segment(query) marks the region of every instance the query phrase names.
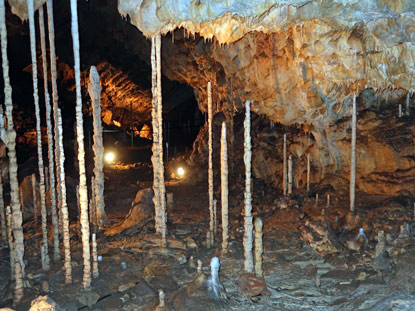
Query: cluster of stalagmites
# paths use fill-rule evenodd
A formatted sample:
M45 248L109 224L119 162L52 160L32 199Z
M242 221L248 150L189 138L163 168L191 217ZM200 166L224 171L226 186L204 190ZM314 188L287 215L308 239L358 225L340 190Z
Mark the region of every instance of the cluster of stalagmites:
M33 91L36 119L39 182L36 181L36 174L32 175L34 221L37 223L39 210L38 201L40 206L42 241L40 248L42 270L49 270L51 266L49 254L49 245L46 198L50 194L53 249L54 264L59 264L60 258L59 234L63 235L63 243L65 278L66 283L72 283L72 271L70 237L64 165L65 158L63 141L64 137L61 112L58 106L58 98L56 78L56 62L53 11L53 0L43 1L26 0L28 1L11 1L13 11L23 19L28 18L29 22L33 80ZM7 33L5 15L5 2L0 0L0 31L6 114L0 113L0 135L8 150L9 165L8 166L11 194L10 206L4 207L2 173L0 180L0 213L2 241L2 247L9 247L10 254L11 277L15 284L14 303L19 303L24 294L24 278L27 272L25 268L22 222L23 218L21 208L23 197L20 192L17 179L16 134L13 128L11 89L7 55ZM88 192L86 182L81 93L78 22L76 1L71 1L72 31L75 65L76 99L76 114L79 168L80 177L79 186L80 224L81 224L84 260L83 287L88 288L91 282L90 235L88 213ZM97 215L93 224L101 226L107 222L104 209L103 190L104 185L103 166L102 128L99 102L100 96L99 76L94 66L91 70L89 91L93 102L94 118L94 129L95 175L91 187L91 211ZM40 42L42 55L45 105L48 143L48 167L44 167L43 161L40 124L41 120L38 90L35 19L35 9L39 11ZM52 108L50 104L46 42L46 36L43 7L46 1L49 34L50 60L50 72L52 88ZM93 273L94 277L98 276L96 232L92 236ZM37 197L38 192L40 196L40 202ZM7 168L1 167L2 172Z

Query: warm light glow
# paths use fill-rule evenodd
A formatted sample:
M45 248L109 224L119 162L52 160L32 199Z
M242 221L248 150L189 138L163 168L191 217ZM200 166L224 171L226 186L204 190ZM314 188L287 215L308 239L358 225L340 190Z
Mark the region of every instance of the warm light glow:
M177 170L177 173L180 179L181 178L184 176L185 172L183 168L181 167L180 166Z
M115 154L112 152L107 152L105 155L105 161L108 163L112 163L115 159Z

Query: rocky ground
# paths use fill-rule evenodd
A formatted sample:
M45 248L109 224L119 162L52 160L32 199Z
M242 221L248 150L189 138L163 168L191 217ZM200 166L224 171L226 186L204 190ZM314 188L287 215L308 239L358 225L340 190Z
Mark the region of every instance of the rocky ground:
M328 209L325 189L319 189L320 198L317 205L314 192L295 191L291 198L281 198L280 194L254 181L254 216L261 216L264 222L264 277L266 289L262 287L260 280L243 276L242 220L243 194L239 182L235 181L230 186L230 245L228 255L221 254L221 231L219 227L213 248L206 248L206 234L209 224L207 186L203 184L190 184L185 180L168 182L167 191L174 194L174 205L168 208L169 247L167 251L158 247L159 238L155 235L151 207L142 205L134 212L143 217L139 225L112 232L127 215L137 191L151 187L151 168L146 164L119 164L106 168L106 204L110 222L108 227L98 233L98 255L103 256L99 265L100 275L93 280L91 290L82 290L82 255L80 229L75 214L71 223L71 238L73 273L73 283L65 286L63 262L53 262L51 270L46 272L41 270L39 245L41 241L40 225L31 220L25 223L27 274L24 300L13 310L42 310L30 308L31 302L40 295L46 295L59 305L55 310L156 310L158 303L158 289L165 291L166 308L157 310L382 310L413 310L415 301L415 260L413 209L410 199L358 195L356 214L348 213L348 200L331 193L331 202ZM197 259L203 262L202 272L208 277L210 273L209 260L218 255L221 265L219 277L226 291L227 299L208 299L203 280L207 278L197 272ZM2 249L0 264L0 306L13 308L8 249ZM376 243L379 230L384 230L385 238L382 243ZM357 238L360 228L364 229L365 236Z

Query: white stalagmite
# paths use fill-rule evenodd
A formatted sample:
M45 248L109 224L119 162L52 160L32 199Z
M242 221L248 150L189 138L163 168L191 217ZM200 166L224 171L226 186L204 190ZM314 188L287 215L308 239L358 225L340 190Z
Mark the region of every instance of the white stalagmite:
M402 112L402 106L400 103L398 106L398 115L400 119L403 115Z
M58 125L59 143L58 147L59 157L59 172L61 183L61 196L62 204L61 208L62 214L62 227L63 235L64 255L65 277L65 283L72 283L72 272L71 259L70 244L69 221L69 217L67 204L66 191L66 185L64 168L65 154L64 156L63 133L63 127L61 113L60 109L58 109Z
M88 86L88 91L92 100L94 135L93 137L94 141L93 150L95 155L94 159L95 163L94 171L95 179L95 183L91 186L95 187L95 197L93 198L95 205L97 215L98 225L101 226L108 223L108 220L105 212L104 191L104 183L103 160L104 150L102 133L101 109L100 102L101 88L99 79L99 75L95 66L91 66L90 71L90 80Z
M311 190L310 189L310 154L307 154L307 191Z
M36 187L36 176L34 172L32 175L32 186L33 200L34 218L35 222L37 222L38 214L37 200Z
M152 77L152 120L153 136L152 155L151 159L153 166L153 190L154 192L153 201L155 208L155 225L156 233L161 234L161 228L162 218L160 204L160 190L159 183L160 185L159 174L159 151L158 153L159 145L159 137L158 130L159 130L157 118L158 103L157 100L157 82L156 49L155 38L153 35L152 40L151 55Z
M285 197L287 194L287 149L286 134L284 134L283 147L283 193Z
M228 217L228 163L227 146L226 129L226 125L223 121L221 132L221 200L222 230L222 252L226 253L228 245L228 237L229 239L228 228L229 224Z
M246 111L244 125L244 151L245 173L245 191L244 198L245 196L244 209L244 238L243 236L244 254L245 259L244 262L244 272L252 273L254 269L252 249L253 247L253 224L251 211L252 211L251 183L251 147L250 124L250 101L246 101Z
M71 26L73 42L73 48L75 64L76 100L76 120L77 136L78 150L79 172L80 179L79 180L80 205L81 209L81 220L80 218L82 235L83 255L84 270L83 279L83 284L84 288L89 288L91 283L91 272L90 249L90 232L88 218L88 194L86 181L85 160L84 138L83 127L82 103L81 90L80 62L79 45L78 21L77 10L77 0L71 0Z
M288 194L290 195L292 194L293 182L292 161L292 155L290 154L288 158Z
M15 276L15 267L14 262L15 264L14 247L14 241L12 227L13 229L13 223L10 206L6 206L6 215L7 231L8 241L10 253L10 257L11 275L11 279L14 280Z
M52 188L51 193L52 207L51 205L54 245L54 260L56 261L60 260L59 241L58 214L56 194L56 189L58 193L58 198L60 195L59 167L58 169L59 162L57 149L58 143L57 117L58 101L57 76L54 27L53 8L53 0L47 0L47 9L49 33L50 56L51 66L52 101L53 105L53 113L55 124L54 123L55 143L55 147L54 158L53 156L51 148L53 148L52 137L52 127L48 125L49 165L50 173L51 177L50 182ZM54 160L56 160L56 187L55 186L55 175L53 166L55 165ZM50 120L50 113L47 113L47 121ZM46 102L46 109L48 109L49 99ZM46 58L46 49L44 54L42 51ZM43 61L46 65L46 60ZM45 71L44 76L45 78Z
M263 229L263 224L261 218L257 217L255 220L255 273L257 277L262 277L263 275L262 263L263 249L263 242L262 240L263 236L263 232L262 227Z
M214 195L213 192L213 153L212 130L213 115L212 106L212 101L211 82L208 82L207 97L208 95L208 148L209 152L208 159L208 187L209 205L210 219L209 226L209 230L211 234L210 238L212 245L214 242L214 235L213 237L214 226L213 200Z
M409 116L410 114L410 95L408 91L406 98L406 115Z
M39 104L38 87L36 45L35 18L33 0L27 0L28 8L29 25L30 33L30 42L31 52L32 68L33 90L34 103L35 107L37 142L38 164L39 178L40 202L41 210L43 245L45 245L45 266L46 270L49 270L49 262L47 228L46 196L43 159L42 144L41 121ZM37 217L36 187L36 177L35 175L33 179L32 177L34 193L33 192L34 200L35 216Z
M7 246L7 237L6 220L5 209L4 205L3 188L2 170L2 166L0 162L0 220L1 228L2 242L1 244L2 248L8 247Z
M163 247L167 246L167 228L166 197L166 193L164 179L164 172L163 149L163 139L162 106L161 67L161 36L159 32L155 37L156 53L156 58L157 80L157 110L158 132L159 138L158 142L159 146L158 145L159 175L160 208L161 220L160 228L161 232L161 246Z
M353 96L352 117L352 128L351 149L351 158L350 179L350 211L354 212L355 208L355 191L356 169L356 118L356 95L354 92Z
M15 305L20 302L23 297L24 290L23 279L23 275L22 268L19 262L15 262L15 288L13 301L14 305Z
M99 276L98 263L97 246L96 237L96 233L93 233L92 236L92 254L93 262L92 266L93 276L95 278Z
M9 165L10 188L12 219L13 241L14 262L20 263L22 273L18 277L24 275L25 267L23 257L24 259L24 238L22 224L23 218L19 198L19 188L17 170L18 170L16 152L16 134L14 127L12 112L13 108L12 99L12 90L9 77L9 64L7 54L7 35L4 0L0 0L0 30L1 42L2 68L4 83L4 102L6 110L7 124L7 130L4 130L4 126L2 126L1 133L1 138L6 145L8 150ZM1 114L0 119L1 123L3 123L3 117Z

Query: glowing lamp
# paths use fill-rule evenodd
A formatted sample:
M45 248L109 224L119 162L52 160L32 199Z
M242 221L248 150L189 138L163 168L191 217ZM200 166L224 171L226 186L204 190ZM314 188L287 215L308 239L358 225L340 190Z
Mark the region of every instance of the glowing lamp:
M177 170L177 173L180 179L181 178L184 176L185 172L183 168L181 167L180 166Z
M104 157L106 162L108 163L112 163L115 159L115 154L112 152L107 152Z

